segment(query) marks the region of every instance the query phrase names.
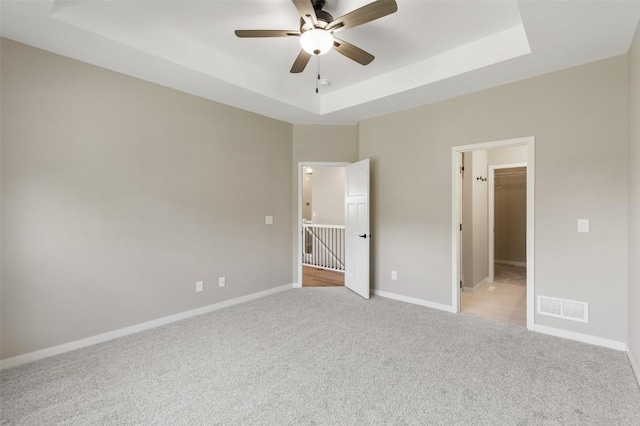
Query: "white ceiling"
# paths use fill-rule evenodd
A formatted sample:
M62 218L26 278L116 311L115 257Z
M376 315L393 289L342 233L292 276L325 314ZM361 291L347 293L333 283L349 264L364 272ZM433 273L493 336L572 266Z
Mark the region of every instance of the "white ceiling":
M300 49L298 38L239 39L232 33L236 29L299 29L299 14L290 0L131 1L7 1L0 2L2 36L66 56L233 106L292 123L353 124L363 119L437 101L627 52L640 18L640 1L521 1L399 0L397 13L340 33L339 37L373 54L376 58L369 66L362 66L333 51L320 58L321 76L332 83L315 94L316 63L313 57L303 74L290 74L289 70ZM336 18L371 1L367 0L327 0L325 9Z

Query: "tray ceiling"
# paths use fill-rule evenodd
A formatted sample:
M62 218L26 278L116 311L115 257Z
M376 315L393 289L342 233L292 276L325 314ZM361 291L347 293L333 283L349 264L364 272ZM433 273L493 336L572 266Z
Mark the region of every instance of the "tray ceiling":
M319 58L321 77L331 82L315 94L315 57L301 74L290 74L289 70L300 49L298 38L239 39L232 33L236 29L299 29L299 16L291 0L245 1L5 1L1 3L1 36L63 55L223 103L292 123L353 124L363 119L437 101L627 52L640 16L640 2L628 1L577 2L551 1L433 1L397 0L399 10L394 14L340 33L341 38L373 54L376 58L369 66L362 66L333 51ZM368 0L327 0L324 9L337 17L366 4Z

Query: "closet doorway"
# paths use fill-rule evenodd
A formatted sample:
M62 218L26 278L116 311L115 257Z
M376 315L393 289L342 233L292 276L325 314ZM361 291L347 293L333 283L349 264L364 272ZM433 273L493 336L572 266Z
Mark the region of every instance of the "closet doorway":
M495 319L533 328L534 305L533 272L533 160L529 161L533 153L533 138L523 138L517 140L465 146L454 148L454 164L457 175L454 184L454 256L455 280L454 301L457 311L485 318Z
M489 257L487 278L473 288L463 287L463 293L461 297L461 311L478 316L526 326L526 288L527 284L526 267L526 182L527 169L526 163L502 164L488 166L488 177L486 182L488 201L488 251ZM495 152L488 151L488 158L495 157Z

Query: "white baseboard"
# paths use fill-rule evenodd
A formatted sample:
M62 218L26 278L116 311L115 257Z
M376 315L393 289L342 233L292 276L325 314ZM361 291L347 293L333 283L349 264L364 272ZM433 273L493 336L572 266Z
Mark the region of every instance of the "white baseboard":
M374 290L374 295L395 300L409 303L427 307L444 311L452 313L456 313L452 306L437 303L415 298L377 290Z
M626 343L589 335L541 325L535 323L533 331L540 333L568 339L604 347L621 351L627 351Z
M496 259L495 258L494 263L508 265L519 267L526 267L526 262L512 261L504 260L500 260Z
M640 387L640 366L636 363L635 359L631 351L627 346L627 356L631 365L633 371L635 375L638 384Z
M302 284L300 283L293 283L292 286L292 288L302 288Z
M0 370L6 369L30 362L100 343L161 326L195 316L207 313L231 306L274 294L292 288L292 284L285 285L210 305L142 323L101 334L29 353L10 358L0 361Z
M468 287L464 286L462 287L462 291L468 293L474 293L487 282L490 282L489 277L486 277L478 283L473 287Z

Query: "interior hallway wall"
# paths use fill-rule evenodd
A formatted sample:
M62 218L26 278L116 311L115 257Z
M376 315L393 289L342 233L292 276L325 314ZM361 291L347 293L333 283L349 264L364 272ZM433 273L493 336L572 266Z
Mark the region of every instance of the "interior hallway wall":
M3 39L1 43L1 199L2 219L1 358L5 359L291 283L291 226L292 126L287 124ZM204 279L204 293L195 293L195 282ZM226 276L227 286L217 287L218 276ZM265 226L265 215L273 215L274 225Z
M473 221L473 284L475 286L479 284L488 277L488 195L487 162L487 150L480 150L472 152L473 171L473 175L470 176L472 185Z
M627 56L623 55L437 103L362 121L359 126L359 157L372 159L372 255L376 260L371 276L375 289L445 305L452 304L452 204L451 159L452 147L529 136L535 136L536 262L536 294L588 302L591 316L588 324L535 315L537 324L624 342L627 338L627 187L629 114ZM591 233L577 233L578 218L590 218ZM390 280L390 270L398 271L399 280Z
M312 221L312 200L313 178L313 174L303 172L303 177L302 181L303 187L302 204L302 216L304 220L308 221ZM297 203L297 200L294 200L294 203Z
M318 224L333 225L344 225L345 209L345 199L344 195L345 187L345 171L343 167L315 167L313 175L312 206L312 210L313 222Z
M481 180L487 177L487 150L478 150L463 153L463 157L465 161L465 172L462 179L463 192L462 197L462 221L463 225L461 254L462 258L463 278L463 290L471 291L488 277L488 194L487 189L488 181Z
M640 22L634 40L629 51L629 114L630 118L629 125L629 173L628 177L629 187L628 243L629 253L628 271L629 275L628 288L628 346L636 368L636 376L640 383Z

